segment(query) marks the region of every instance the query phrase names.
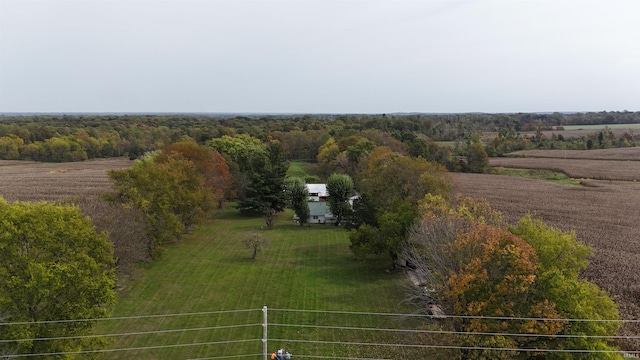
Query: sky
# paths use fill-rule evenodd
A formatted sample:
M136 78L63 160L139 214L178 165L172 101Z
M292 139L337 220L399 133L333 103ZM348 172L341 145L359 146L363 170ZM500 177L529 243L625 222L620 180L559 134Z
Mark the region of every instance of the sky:
M227 113L328 113L469 112L640 111L640 0L262 0L0 0L0 112L198 112Z

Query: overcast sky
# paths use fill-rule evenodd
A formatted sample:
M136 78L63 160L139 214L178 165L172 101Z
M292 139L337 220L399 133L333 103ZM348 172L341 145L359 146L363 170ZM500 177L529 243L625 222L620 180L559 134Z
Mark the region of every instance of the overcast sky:
M640 110L640 0L431 0L413 1L391 0L267 0L259 1L237 0L43 0L0 0L0 112L226 112L313 113L475 112L605 111Z

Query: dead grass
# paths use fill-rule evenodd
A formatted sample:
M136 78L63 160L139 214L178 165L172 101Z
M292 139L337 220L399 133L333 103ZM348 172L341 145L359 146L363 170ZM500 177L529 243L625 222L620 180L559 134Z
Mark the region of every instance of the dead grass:
M579 239L594 247L594 255L588 268L583 275L611 293L620 307L620 314L625 319L640 319L640 287L638 283L640 266L640 182L588 180L590 187L570 187L539 180L497 175L455 173L455 177L457 190L466 196L486 199L494 208L503 212L508 220L513 223L527 213L531 213L543 219L546 223L567 231L575 231ZM629 324L622 327L620 335L640 335L640 324ZM620 341L620 345L626 350L640 350L640 343L638 339ZM512 159L516 160L541 160L535 163L541 168L546 161L546 168L558 166L550 159ZM595 161L590 161L577 168L586 173ZM609 165L621 162L615 161L606 161ZM636 176L640 176L640 170L636 170ZM522 162L517 165L522 168Z
M640 161L600 160L561 158L527 157L525 158L490 158L490 165L495 166L513 168L540 169L545 169L562 172L573 178L584 179L611 180L632 181L636 181L640 180Z
M116 158L114 159L105 159L67 163L41 163L21 161L0 161L0 195L8 201L55 201L64 200L75 197L92 197L112 190L112 184L107 174L107 170L129 168L133 162L127 158Z

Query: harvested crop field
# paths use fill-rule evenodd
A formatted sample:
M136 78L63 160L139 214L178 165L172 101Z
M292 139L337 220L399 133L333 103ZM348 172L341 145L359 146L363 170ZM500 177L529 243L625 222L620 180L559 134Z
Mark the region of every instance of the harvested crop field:
M629 161L640 161L640 147L628 147L624 148L597 149L591 150L527 150L519 151L508 154L509 157L520 157L543 158L570 159L608 160Z
M509 222L513 223L529 212L541 218L548 224L566 231L575 231L579 239L594 247L594 256L584 276L610 292L620 306L620 314L625 319L640 319L640 285L638 276L640 272L640 182L588 180L589 186L577 187L565 186L540 180L498 175L454 173L457 189L462 195L485 199L496 209L502 211ZM622 335L640 335L640 324L625 324L619 333ZM640 341L636 339L620 341L621 346L628 350L640 350ZM512 159L516 160L541 160L537 164L538 168L555 168L556 164L550 159ZM588 167L584 164L585 177ZM516 167L525 167L521 162ZM613 160L605 163L619 163ZM589 177L594 178L593 173L589 173ZM636 176L640 176L640 172L636 172Z
M584 179L609 180L636 181L640 181L640 161L601 160L561 158L528 157L524 158L490 158L490 166L515 168L538 169L547 169L562 172L573 178Z
M112 190L112 184L107 174L107 170L129 168L133 162L127 158L116 158L66 163L41 163L21 161L0 161L0 195L9 202L18 201L53 201L71 198L78 196L95 196Z
M580 126L568 126L564 127L564 130L544 130L540 132L550 139L554 135L561 135L566 138L596 135L600 132L605 130L605 125L599 125L593 126L587 125ZM638 124L619 124L613 125L606 126L608 130L615 135L620 136L626 133L629 134L637 134L639 129ZM533 137L537 134L534 130L529 132L522 132L521 135L529 137Z

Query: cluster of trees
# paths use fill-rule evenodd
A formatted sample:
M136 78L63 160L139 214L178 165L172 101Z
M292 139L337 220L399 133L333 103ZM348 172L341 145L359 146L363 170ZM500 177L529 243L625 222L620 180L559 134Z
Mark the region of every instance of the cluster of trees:
M354 202L354 208L349 221L351 248L354 254L360 258L373 254L389 253L395 267L402 244L407 240L410 228L416 219L419 201L427 194L438 194L448 198L451 188L451 182L442 166L419 158L415 158L397 153L386 147L377 147L367 158L361 172L357 174L357 187L360 198Z
M620 134L616 134L610 128L606 127L603 130L594 132L588 135L576 136L566 138L561 134L557 134L553 133L549 136L545 135L541 129L537 129L534 135L525 135L517 132L512 128L502 128L495 137L485 144L485 150L488 155L493 157L497 156L501 156L514 151L533 149L552 149L575 150L587 150L636 146L640 145L640 136L627 132Z
M449 329L464 334L451 337L451 341L463 347L478 347L512 349L521 348L615 350L608 342L607 337L615 335L619 324L615 322L568 321L565 319L618 319L617 307L604 291L577 275L586 267L592 249L577 241L575 233L567 233L545 225L541 220L526 216L522 218L517 226L509 227L504 224L501 214L491 209L487 203L468 199L457 199L451 202L440 196L429 195L421 203L421 217L404 246L402 254L423 280L422 286L410 298L423 311L435 304L446 314L463 315L443 322ZM538 357L549 358L592 358L590 354L579 354L485 350L480 352L460 349L456 358L496 359ZM599 353L598 358L617 358L617 353ZM509 334L524 334L519 337Z
M541 131L556 128L562 125L600 123L606 124L640 122L640 112L606 112L602 113L548 114L440 114L368 115L241 116L229 117L209 115L106 115L100 116L84 115L0 116L0 159L48 161L76 161L104 157L128 156L134 159L147 152L161 149L167 145L187 138L203 146L213 139L245 135L265 143L276 139L282 145L289 159L330 161L338 168L348 168L356 165L363 152L371 151L374 146L387 146L395 151L437 162L454 171L478 171L477 167L467 164L466 158L472 158L476 151L476 133L497 132L497 136L484 144L484 151L494 157L511 151L534 148L586 149L619 146L630 146L640 143L640 134L626 134L612 138L607 131L586 137L565 139L560 136L545 138ZM459 146L452 147L440 145L440 141L455 141ZM519 133L536 131L536 136L524 136ZM326 169L327 177L333 169Z
M40 353L72 352L102 348L107 343L104 338L87 336L95 320L84 320L108 317L107 307L115 300L113 258L113 250L106 233L97 233L90 221L76 206L17 202L9 205L0 197L0 322L0 358L31 354L35 357Z
M205 146L186 141L172 144L159 151L147 153L139 159L129 169L109 171L109 175L114 182L115 192L105 197L114 203L125 204L141 211L144 215L144 220L149 231L150 243L149 253L154 256L161 252L164 245L174 242L185 232L204 219L213 209L222 207L227 200L234 195L231 175L225 159L217 152Z
M272 230L274 223L274 216L279 212L283 211L287 204L287 195L285 187L285 179L289 164L285 150L280 141L274 140L263 143L258 139L247 135L225 136L210 141L209 146L222 154L230 164L237 193L238 208L241 213L248 215L264 214L267 228Z

